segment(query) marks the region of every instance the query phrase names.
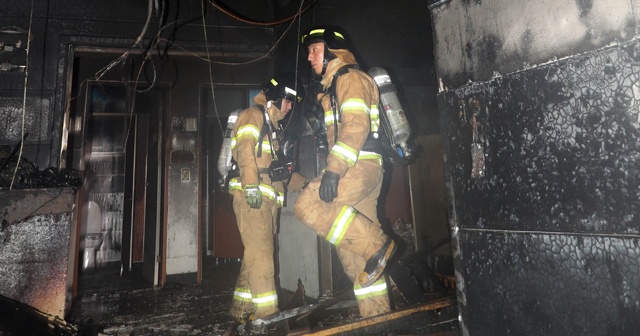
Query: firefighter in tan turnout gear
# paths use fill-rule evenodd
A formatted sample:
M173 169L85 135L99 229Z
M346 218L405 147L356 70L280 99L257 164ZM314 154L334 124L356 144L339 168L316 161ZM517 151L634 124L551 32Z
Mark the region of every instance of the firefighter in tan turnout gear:
M260 318L278 312L278 302L275 283L274 260L274 236L278 210L284 203L284 187L282 179L270 173L269 167L277 160L276 153L279 146L276 134L281 120L292 110L294 103L302 100L302 87L293 75L281 74L274 77L254 99L255 105L238 114L232 134L232 154L239 170L239 176L229 180L229 190L233 197L233 206L244 249L244 253L231 307L231 315L239 321L244 322L254 318Z
M326 28L316 28L303 35L302 41L308 51L308 60L315 74L322 77L320 83L325 91L317 96L323 108L329 152L325 171L308 184L297 199L294 210L297 217L306 225L335 246L344 269L354 284L354 290L361 316L366 317L381 314L390 310L387 284L383 272L388 260L396 250L395 242L382 232L377 215L377 203L383 179L383 157L376 151L375 140L373 136L380 126L378 110L379 91L377 85L369 75L359 69L354 56L346 47L345 38L340 32Z

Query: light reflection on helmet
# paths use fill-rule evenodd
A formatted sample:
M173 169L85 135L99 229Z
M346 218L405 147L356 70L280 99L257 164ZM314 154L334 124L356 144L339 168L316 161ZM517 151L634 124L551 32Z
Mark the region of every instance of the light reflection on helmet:
M328 49L347 49L347 45L346 40L343 34L331 28L314 28L302 36L302 43L307 47L311 44L319 42L324 42Z
M304 89L302 84L298 78L298 81L292 73L284 73L282 74L278 74L271 78L269 82L264 86L263 91L268 102L269 101L277 101L280 99L286 99L292 102L297 103L301 102L304 97Z
M325 27L311 28L307 33L302 35L301 41L306 50L312 43L323 43L325 47L324 50L323 67L321 75L324 75L329 61L336 58L336 55L330 50L335 49L348 49L347 41L344 34L333 28Z

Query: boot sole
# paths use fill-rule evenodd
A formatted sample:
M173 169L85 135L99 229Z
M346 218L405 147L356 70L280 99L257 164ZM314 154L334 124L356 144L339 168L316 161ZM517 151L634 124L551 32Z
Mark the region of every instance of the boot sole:
M366 269L371 265L366 265L364 271L359 275L358 280L362 287L368 287L380 278L384 270L389 259L392 257L396 250L395 242L392 239L385 252L384 256L377 261L377 264L374 269L369 273Z

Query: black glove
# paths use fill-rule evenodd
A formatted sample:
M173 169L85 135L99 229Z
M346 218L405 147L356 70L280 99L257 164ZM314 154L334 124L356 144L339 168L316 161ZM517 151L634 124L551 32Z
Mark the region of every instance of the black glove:
M322 178L320 187L319 192L320 199L328 203L333 201L337 196L337 190L340 177L339 175L333 172L329 171L325 171L325 172Z

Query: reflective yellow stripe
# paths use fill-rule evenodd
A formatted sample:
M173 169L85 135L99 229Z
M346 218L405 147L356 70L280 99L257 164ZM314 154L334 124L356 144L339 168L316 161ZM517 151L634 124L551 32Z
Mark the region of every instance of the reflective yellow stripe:
M366 112L369 113L369 107L368 107L363 99L353 98L348 98L350 99L345 99L340 107L340 111Z
M308 36L315 34L322 34L324 33L325 29L314 29L309 32L309 34L305 35L305 37Z
M276 192L274 188L268 185L260 184L259 187L259 189L263 195L263 196L267 196L269 199L274 200L276 199Z
M360 151L358 158L358 160L377 160L380 165L384 164L383 163L383 159L382 155L378 154L379 153L364 151Z
M362 287L358 284L354 284L354 292L357 300L361 300L372 297L386 295L388 294L387 284L385 279L386 278L382 277L371 285L367 287Z
M229 189L232 190L242 190L242 185L238 178L234 177L235 178L231 178L229 182Z
M233 137L231 143L231 147L233 150L236 146L237 142L237 138L235 137Z
M257 126L249 124L240 127L236 135L236 138L240 138L246 136L246 135L250 135L257 140L260 132Z
M262 151L266 153L272 153L272 149L270 144L268 140L264 140L262 143ZM259 143L257 143L255 148L257 152L258 146L259 148Z
M371 132L377 132L380 126L380 118L379 111L377 105L375 105L375 104L371 106L370 115L371 128Z
M354 167L358 157L358 151L342 142L338 141L331 149L330 153L338 157L343 159L349 166Z
M252 301L255 305L260 307L265 306L276 306L277 304L277 295L275 290L269 292L253 296Z
M324 118L325 126L328 126L333 125L336 120L334 117L333 112L334 111L325 111L324 114Z
M238 301L245 302L250 302L252 301L252 297L250 289L240 288L236 288L234 292L234 294L233 299Z
M354 220L358 212L352 207L345 205L340 212L333 224L326 238L329 242L338 247L340 243L349 226Z
M268 185L264 184L260 184L259 189L264 197L266 197L271 200L275 200L279 205L284 205L284 194L278 192L272 187ZM242 191L243 189L242 185L238 178L236 177L230 179L229 184L229 190L238 190Z
M302 37L302 41L304 44L305 39L310 36L316 34L323 34L324 36L325 29L314 29L307 34ZM335 36L340 38L344 40L344 36L340 33L337 32L333 32Z
M363 100L359 99L351 99L344 102L341 107L341 111L345 110L354 111L360 111L369 112L370 117L371 129L372 132L378 132L380 125L380 118L378 106L374 104L368 109ZM335 119L332 111L324 111L324 121L326 126L334 125Z

